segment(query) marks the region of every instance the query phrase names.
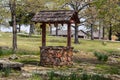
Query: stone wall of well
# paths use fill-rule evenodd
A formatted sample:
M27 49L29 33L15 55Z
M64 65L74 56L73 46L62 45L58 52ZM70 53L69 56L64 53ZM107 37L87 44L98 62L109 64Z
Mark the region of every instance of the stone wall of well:
M48 46L46 47L40 47L40 64L43 66L52 65L56 66L71 65L73 64L72 59L73 55L72 51L73 53L73 47L69 47L57 46Z

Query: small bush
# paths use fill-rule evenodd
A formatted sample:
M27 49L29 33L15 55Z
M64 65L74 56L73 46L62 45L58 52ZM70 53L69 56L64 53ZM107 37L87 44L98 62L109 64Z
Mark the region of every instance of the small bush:
M38 74L34 73L33 73L31 78L27 80L42 80L40 76Z
M1 48L0 52L0 56L13 54L13 51L11 50L2 50Z
M0 48L0 56L3 55L3 52Z
M94 52L94 54L97 58L99 61L107 61L108 59L108 55L100 53L101 52Z
M9 67L7 67L2 70L3 74L1 74L5 77L8 77L9 76L11 72L11 68Z
M55 76L53 71L52 71L48 73L49 79L50 80L54 80L54 78Z
M68 80L68 76L59 76L61 77L57 80Z
M77 74L74 73L70 75L70 80L78 80L78 78Z
M85 73L81 75L81 80L90 80L90 75L89 75L86 73Z

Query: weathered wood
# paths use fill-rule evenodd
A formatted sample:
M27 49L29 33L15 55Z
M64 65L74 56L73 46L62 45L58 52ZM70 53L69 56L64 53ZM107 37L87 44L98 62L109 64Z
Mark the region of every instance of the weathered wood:
M55 23L53 22L57 23L55 22L59 23L63 22L62 23L66 22L70 22L71 18L72 19L77 23L80 23L79 19L80 18L76 17L76 12L73 10L53 10L55 11L49 10L51 11L41 11L35 15L32 19L33 22L46 23Z
M46 46L46 24L43 23L41 26L42 30L42 46Z
M24 66L22 63L9 61L10 60L0 60L0 68L20 68Z
M41 11L35 15L32 19L33 22L38 23L42 23L41 27L42 29L42 46L40 50L41 50L40 61L41 65L44 65L42 66L47 65L68 65L72 63L72 51L73 49L71 47L71 23L80 23L78 16L77 16L75 11L71 10L58 10L54 11ZM57 24L55 23L60 24L68 24L67 37L67 47L61 47L63 48L59 47L56 48L52 47L46 47L46 24Z
M67 36L67 46L70 47L71 45L71 25L72 24L68 23L68 27Z

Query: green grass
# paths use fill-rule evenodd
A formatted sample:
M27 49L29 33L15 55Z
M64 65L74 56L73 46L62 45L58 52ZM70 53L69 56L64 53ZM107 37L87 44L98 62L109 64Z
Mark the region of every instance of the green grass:
M72 37L72 45L74 48L74 49L86 52L91 52L98 51L110 53L116 53L120 54L120 50L117 48L120 48L120 42L107 42L105 43L106 45L103 44L103 41L95 40L94 41L90 40L79 39L80 44L74 44L74 41ZM39 35L34 35L31 37L30 38L27 34L25 35L19 34L17 38L18 40L18 49L24 51L37 52L37 53L39 52L39 48L41 45L41 36ZM67 38L65 37L59 37L51 36L47 36L47 43L46 41L47 46L65 46L67 45L66 40L67 42ZM0 46L7 46L12 47L12 33L4 33L0 32L1 36L0 37Z
M103 75L103 73L116 74L120 75L120 67L118 65L114 66L110 66L105 64L97 64L96 67L96 69L101 71L102 73Z
M40 60L38 55L40 54L40 50L39 48L41 45L41 35L33 35L30 37L26 34L18 34L17 38L18 40L18 49L16 53L20 55L20 56L20 58L20 59L14 61L16 61L21 62L25 64L38 65L39 61ZM120 55L120 42L112 42L108 41L103 44L103 41L95 40L94 41L90 40L79 39L80 44L74 44L74 40L72 37L72 45L76 51L77 50L87 53L88 52L94 52L92 53L97 52L104 53L108 55L111 54L112 56L112 54L116 55ZM119 76L120 72L120 66L118 65L109 65L105 63L99 64L100 63L96 64L95 65L95 69L97 73L101 73L101 74L105 73L106 75L106 73L113 74L118 74ZM47 46L66 46L67 44L67 38L65 37L59 37L51 36L47 36L47 38L46 42ZM0 32L0 46L7 46L11 48L12 46L12 33L4 33ZM0 57L3 57L5 54L5 56L9 55L13 53L10 48L10 50L0 50ZM32 78L29 80L37 79L35 80L40 80L40 76L36 74L33 74ZM33 58L26 55L30 55L34 55L34 54L38 56L37 58L35 57L34 56ZM69 67L64 67L63 69L63 67L60 69L65 70ZM84 71L84 68L80 68L80 72ZM65 80L63 75L63 77L60 78L60 80ZM96 78L97 77L99 78L100 77L95 75L94 77ZM87 75L83 75L83 78L87 77L85 76ZM75 75L71 75L74 77L75 79ZM70 77L68 77L69 79L67 80L70 80ZM83 62L79 62L79 64L81 63ZM119 57L118 60L120 61ZM21 57L21 56L25 56L23 57ZM94 79L96 80L98 79Z
M44 80L37 74L33 73L31 78L27 80Z

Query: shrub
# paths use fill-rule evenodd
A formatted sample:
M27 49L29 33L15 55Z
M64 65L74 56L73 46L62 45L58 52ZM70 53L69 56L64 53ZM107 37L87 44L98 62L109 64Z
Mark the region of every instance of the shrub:
M49 79L50 80L54 80L54 78L55 76L53 71L52 71L48 73Z
M70 75L70 80L77 80L78 78L77 74L73 73Z
M88 73L83 73L81 76L81 80L90 80L90 75L86 74Z
M112 80L104 77L105 76L99 75L95 74L97 75L92 75L91 78L91 80Z
M34 73L33 73L30 79L27 80L43 80L41 78L38 74Z
M0 49L0 56L13 54L13 51L11 50L4 50Z
M3 55L3 52L0 48L0 56Z
M3 74L1 74L5 77L8 77L9 76L11 72L11 68L9 67L7 67L2 70Z
M108 55L98 52L94 52L94 54L97 58L99 61L107 61L108 59Z

